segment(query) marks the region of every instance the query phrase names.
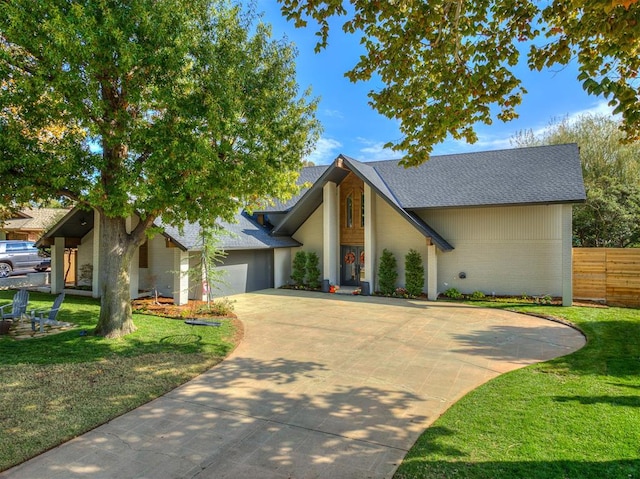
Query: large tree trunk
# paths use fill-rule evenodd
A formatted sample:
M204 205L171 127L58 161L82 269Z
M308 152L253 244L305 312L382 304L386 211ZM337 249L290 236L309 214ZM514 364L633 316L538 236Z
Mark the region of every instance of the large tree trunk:
M123 336L136 330L132 320L132 311L130 297L130 282L129 269L131 260L135 251L138 246L127 233L124 218L109 218L101 213L100 218L99 260L101 299L100 317L94 333L109 338L115 338Z

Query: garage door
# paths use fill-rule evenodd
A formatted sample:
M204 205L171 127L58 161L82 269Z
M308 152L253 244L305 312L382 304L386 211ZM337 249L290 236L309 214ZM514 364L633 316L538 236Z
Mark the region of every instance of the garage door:
M214 288L214 296L217 297L230 295L270 288L274 287L273 276L273 250L244 250L242 251L229 251L223 263L217 269L225 271L221 278L221 283Z

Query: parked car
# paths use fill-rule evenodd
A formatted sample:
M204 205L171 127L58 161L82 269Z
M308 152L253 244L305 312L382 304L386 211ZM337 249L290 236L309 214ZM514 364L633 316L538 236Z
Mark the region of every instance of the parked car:
M50 270L51 266L51 259L49 258L45 258L47 259L42 260L39 264L34 267L35 270L39 272L45 272Z
M34 270L43 260L38 249L33 242L18 240L2 240L0 243L0 278L7 277L17 270Z

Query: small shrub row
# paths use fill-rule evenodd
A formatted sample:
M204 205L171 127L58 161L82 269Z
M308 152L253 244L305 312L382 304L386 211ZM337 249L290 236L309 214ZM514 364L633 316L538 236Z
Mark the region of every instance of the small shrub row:
M387 296L408 297L417 297L421 295L423 291L424 281L424 267L420 253L411 248L405 257L405 288L396 287L396 282L398 277L397 268L397 262L392 252L385 248L380 258L378 275L379 287L379 294Z
M310 252L298 251L295 256L293 261L291 278L294 284L298 288L318 289L321 283L320 280L321 272L319 266L319 256L314 252Z
M488 296L481 291L477 290L470 294L464 294L455 288L448 288L442 295L450 299L458 300L462 299L475 301L492 300L502 300L513 301L519 299L523 301L540 304L548 305L552 304L553 299L550 295L538 296L530 296L524 293L519 297L497 297L494 295Z
M475 291L469 295L465 295L455 288L448 288L443 294L447 297L451 299L463 299L478 300L482 300L486 298L486 296L483 292L479 291Z

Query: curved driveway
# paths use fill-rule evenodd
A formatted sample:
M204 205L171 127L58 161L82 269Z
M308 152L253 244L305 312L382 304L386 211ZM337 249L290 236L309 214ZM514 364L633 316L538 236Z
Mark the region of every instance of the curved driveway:
M389 478L421 432L465 393L501 373L572 352L585 345L583 336L567 326L533 317L454 304L299 292L284 290L268 290L236 297L236 311L245 325L245 338L237 350L221 364L187 384L150 403L1 475L8 478L217 478Z

